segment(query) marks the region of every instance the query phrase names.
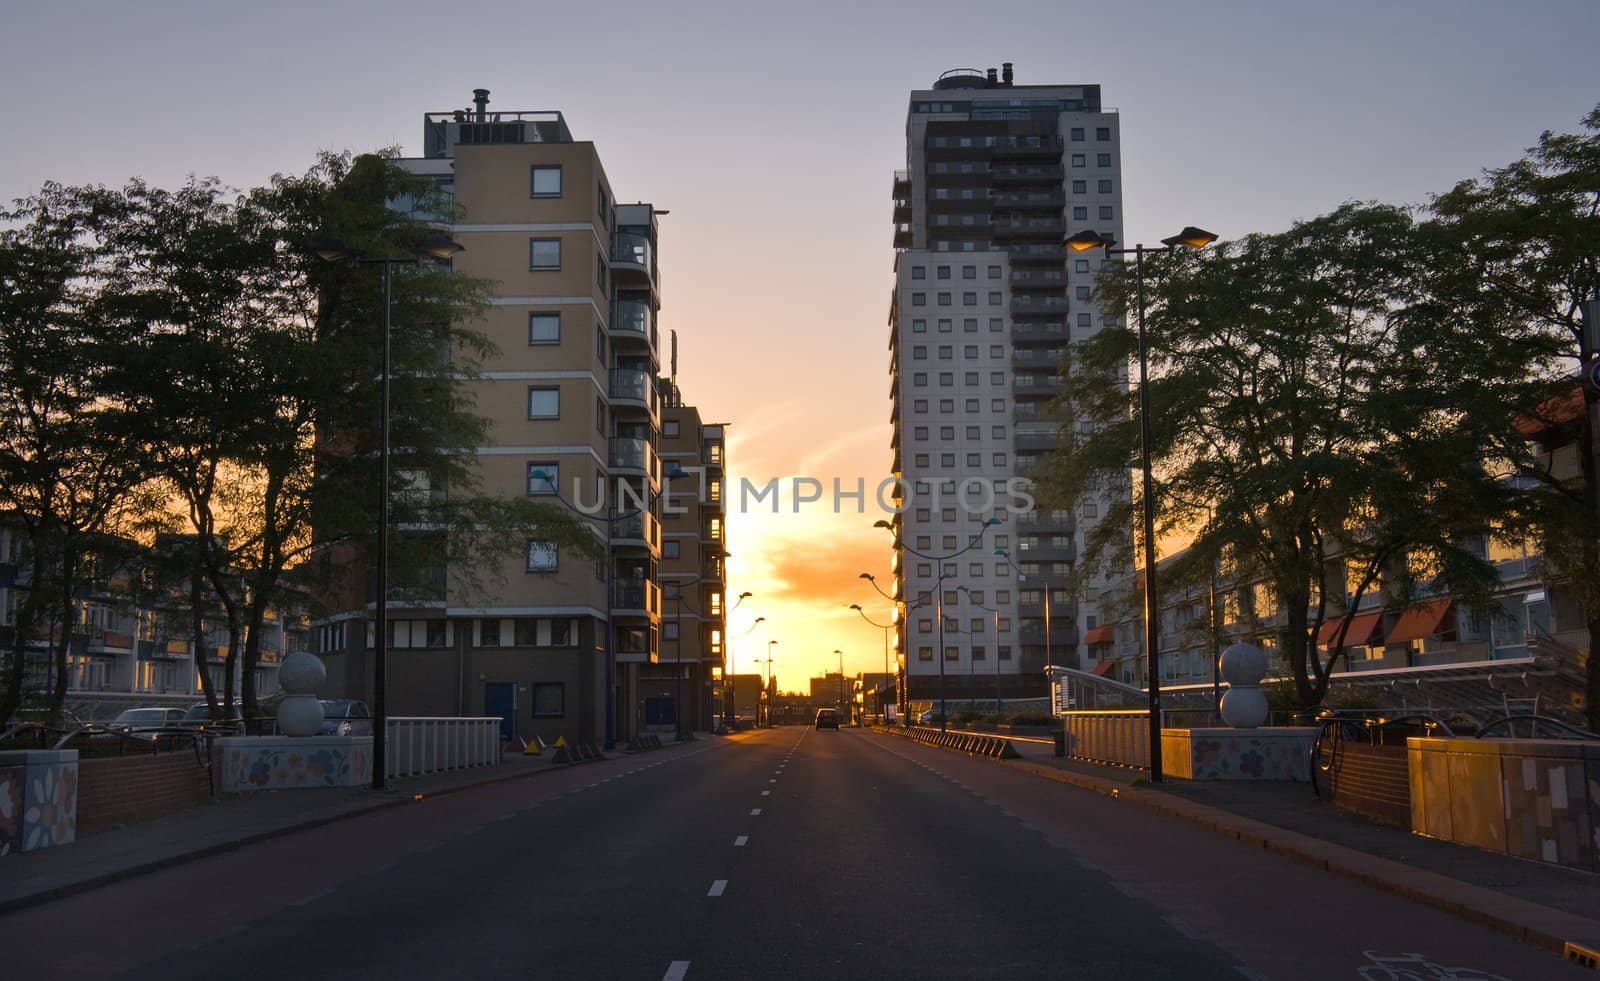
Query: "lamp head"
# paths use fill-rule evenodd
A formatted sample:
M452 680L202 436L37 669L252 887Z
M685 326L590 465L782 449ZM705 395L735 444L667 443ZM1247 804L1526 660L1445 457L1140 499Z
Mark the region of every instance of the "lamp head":
M997 556L1009 558L1008 550L1002 547L997 547L993 550L993 554Z
M1176 235L1162 240L1162 244L1170 248L1180 245L1194 249L1200 249L1217 240L1218 236L1203 229L1193 226L1187 226Z
M738 594L738 599L744 599L752 597L753 593L746 591Z
M753 625L758 624L765 621L765 617L758 617L753 621Z
M443 261L451 259L454 255L465 250L463 246L447 236L440 234L428 235L412 249L416 255Z
M859 574L858 578L870 581L875 581L875 578L872 574L865 572Z
M892 531L893 527L891 523L886 520L880 519L875 522L873 527L887 529Z
M1107 237L1101 236L1098 232L1086 229L1078 232L1063 241L1063 246L1067 249L1074 252L1085 252L1097 248L1108 247L1115 241Z
M862 607L858 604L850 604L849 608L858 612L862 612Z

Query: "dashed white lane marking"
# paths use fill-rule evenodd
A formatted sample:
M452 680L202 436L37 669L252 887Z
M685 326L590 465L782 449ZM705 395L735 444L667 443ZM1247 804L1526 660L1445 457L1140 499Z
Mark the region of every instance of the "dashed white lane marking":
M769 779L769 784L774 784L778 781L774 778L775 779Z
M770 796L771 790L761 790L761 796L765 797Z
M663 977L663 981L681 981L685 978L690 962L688 961L672 961Z
M753 808L750 812L750 816L760 816L762 812L762 808Z
M713 882L707 894L708 897L719 897L723 895L726 888L728 880L722 879L718 879Z
M734 841L734 847L744 847L748 842L749 838L745 835L738 835Z

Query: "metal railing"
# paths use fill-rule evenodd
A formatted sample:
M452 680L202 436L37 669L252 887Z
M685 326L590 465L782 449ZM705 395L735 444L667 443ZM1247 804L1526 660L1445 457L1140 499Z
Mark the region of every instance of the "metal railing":
M389 717L386 726L386 774L390 777L405 777L496 764L501 760L500 728L503 720L498 717Z
M1062 714L1069 756L1099 763L1144 768L1149 766L1150 717L1148 711L1128 710L1107 710L1103 711L1073 711Z

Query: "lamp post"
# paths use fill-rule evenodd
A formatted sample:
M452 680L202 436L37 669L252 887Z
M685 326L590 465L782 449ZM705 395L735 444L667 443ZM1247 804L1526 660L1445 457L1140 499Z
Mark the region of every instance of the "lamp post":
M856 611L864 620L873 626L884 630L884 668L883 677L886 681L889 675L888 662L889 642L889 632L895 628L896 624L892 622L888 624L879 624L867 617L860 604L851 604L849 608ZM880 704L880 716L883 722L887 723L886 707L882 688L883 680L880 684L878 691ZM871 580L871 575L862 572L861 577Z
M727 674L730 680L729 694L727 699L728 709L728 726L730 731L737 731L736 696L736 674L734 662L733 638L730 633L728 641L729 668ZM755 630L758 625L765 621L765 617L757 617L741 637L747 636ZM740 595L741 601L752 594L747 592Z
M1133 254L1135 258L1138 317L1137 335L1141 450L1143 550L1145 578L1144 608L1149 710L1149 740L1150 780L1161 783L1163 776L1160 742L1161 732L1159 659L1159 612L1154 531L1155 502L1151 455L1151 433L1145 319L1146 315L1143 261L1146 252L1173 252L1180 246L1199 250L1217 239L1216 235L1193 226L1186 226L1180 233L1162 240L1161 248L1148 248L1140 242L1131 249L1115 247L1115 239L1090 230L1081 231L1064 240L1063 245L1075 253L1101 248L1106 256Z
M895 546L916 556L936 562L940 571L934 585L935 610L938 621L937 632L937 659L939 667L939 711L941 731L947 731L948 724L947 713L944 632L945 628L942 601L942 582L948 578L953 578L954 574L946 571L945 563L976 548L990 528L1001 523L998 518L989 518L984 521L978 532L964 548L943 556L933 556L919 551L906 544L893 524L881 519L874 523L874 527L886 529L893 535Z
M845 705L846 701L844 687L844 677L842 655L842 651L836 648L833 652L838 656L839 675L838 692L838 709L841 714L845 711Z
M970 603L992 614L995 640L995 668L996 714L1002 713L1001 700L1001 677L998 652L999 630L999 611L998 607L991 608L983 604L973 601L970 589L964 586L958 586L958 590L966 594Z
M372 787L381 790L386 787L386 683L388 572L387 566L388 512L390 493L390 395L392 308L392 267L396 264L415 265L426 259L447 261L465 248L444 235L429 235L413 246L410 257L368 256L343 243L331 242L316 247L317 256L326 261L349 261L361 264L377 264L382 266L382 297L383 317L381 343L379 443L379 464L380 468L377 527L374 667Z
M770 639L767 645L767 655L765 662L767 666L766 681L766 687L768 690L768 704L767 721L769 728L771 725L772 691L770 691L771 687L771 666L773 662L772 649L774 646L778 645L779 641L775 639Z

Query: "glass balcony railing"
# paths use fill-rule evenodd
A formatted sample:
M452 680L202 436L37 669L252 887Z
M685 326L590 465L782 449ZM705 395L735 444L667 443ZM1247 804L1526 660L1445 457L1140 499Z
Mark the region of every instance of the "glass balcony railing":
M611 331L615 334L620 333L636 335L640 337L649 337L651 332L651 319L649 306L645 302L620 300L612 304Z
M610 440L609 451L609 463L611 467L620 469L639 470L646 472L654 482L660 480L659 459L649 441L642 438L614 437Z
M661 540L660 523L658 518L653 514L647 512L632 515L614 522L612 536L614 540L645 541L652 550L659 550Z
M642 370L618 368L610 371L610 395L613 400L624 399L649 404L653 402L654 387L650 373Z
M613 266L620 264L641 267L647 272L653 273L653 250L649 239L644 236L626 233L619 233L614 237L611 258Z

